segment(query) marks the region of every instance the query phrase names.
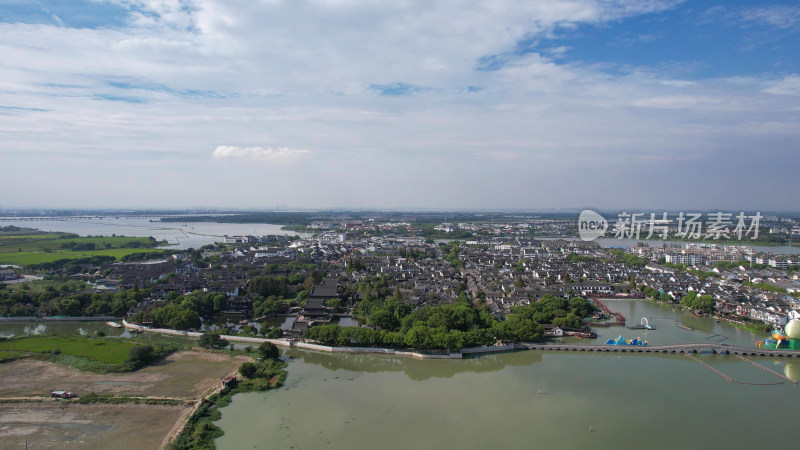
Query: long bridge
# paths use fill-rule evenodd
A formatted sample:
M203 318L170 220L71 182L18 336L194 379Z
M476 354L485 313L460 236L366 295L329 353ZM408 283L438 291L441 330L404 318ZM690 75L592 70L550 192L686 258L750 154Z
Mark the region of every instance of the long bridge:
M16 222L25 221L82 221L93 220L116 219L151 219L164 217L164 215L112 215L101 216L95 215L84 215L82 216L36 216L20 217L8 216L0 217L0 222L8 222L12 221Z
M559 351L604 352L656 353L692 354L699 353L707 353L731 355L779 357L800 357L800 351L775 349L767 349L706 342L704 343L691 343L645 346L619 345L591 345L569 344L547 344L525 343L517 344L519 348L529 349Z

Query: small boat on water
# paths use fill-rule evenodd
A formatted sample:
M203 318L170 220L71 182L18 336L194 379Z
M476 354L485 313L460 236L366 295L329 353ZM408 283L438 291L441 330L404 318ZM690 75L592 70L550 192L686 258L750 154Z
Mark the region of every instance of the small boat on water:
M122 325L118 323L109 321L108 320L105 324L114 328L122 328Z

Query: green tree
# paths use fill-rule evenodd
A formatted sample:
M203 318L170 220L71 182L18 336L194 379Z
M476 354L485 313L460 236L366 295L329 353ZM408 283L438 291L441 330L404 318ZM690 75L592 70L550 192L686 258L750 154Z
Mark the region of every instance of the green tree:
M410 347L423 349L432 347L433 342L431 336L431 330L424 325L418 324L411 328L406 334L404 341L406 345Z
M258 316L272 316L283 313L288 310L288 306L286 302L282 300L267 299L262 302L255 310L255 314Z
M327 307L334 311L338 311L341 307L341 300L337 298L334 299L326 300L325 305Z
M199 345L204 348L220 349L225 348L228 344L227 340L222 339L220 333L209 332L205 332L200 336L199 341Z
M254 363L250 362L244 362L238 369L239 373L246 378L253 378L257 374L258 368Z
M141 364L148 362L152 359L154 352L153 346L149 345L140 345L135 347L134 347L129 350L129 361L136 363Z
M280 352L278 348L273 344L269 342L264 342L259 346L258 351L259 356L263 359L276 359L280 356Z

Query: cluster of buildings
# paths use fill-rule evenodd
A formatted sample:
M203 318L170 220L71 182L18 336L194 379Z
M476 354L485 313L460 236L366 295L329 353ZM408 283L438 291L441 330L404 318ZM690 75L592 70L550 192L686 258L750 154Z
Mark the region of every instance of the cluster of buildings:
M436 242L419 235L409 235L387 232L377 236L344 229L336 222L334 231L321 231L310 238L290 239L284 236L225 236L227 247L204 250L201 264L179 255L163 262L140 264L114 264L101 268L94 281L112 289L148 288L152 296L136 310L157 307L169 292L187 293L198 290L225 294L229 299L225 314L235 320L253 319L252 297L248 294L248 283L255 276L284 275L302 279L317 271L325 272L325 281L313 288L303 307L295 304L291 312L295 318L285 331L299 332L310 323L328 321L331 313L325 303L332 298L341 299L343 315L360 300L354 286L361 280L381 278L393 292L400 292L404 301L413 307L451 303L465 288L473 300L483 302L501 319L513 306L529 304L544 296L640 295L638 287L643 285L669 295L678 302L692 291L713 297L718 311L778 325L800 315L800 301L792 295L800 291L798 273L786 269L798 264L797 256L757 253L743 246L636 247L624 250L650 262L637 265L627 264L614 252L595 243L562 239L533 238L528 235L505 234L475 237L461 242L458 251L459 265L446 259L446 242ZM473 224L441 223L440 230L467 229ZM382 226L383 221L352 223L344 220L347 227ZM700 270L701 276L674 268L671 264L683 264ZM726 265L729 269L714 268L716 262L736 263L743 261L754 264ZM304 288L301 284L290 286L293 294ZM560 227L560 222L555 220L547 226ZM330 224L318 223L318 229L323 230ZM517 224L512 229L525 229ZM764 284L775 288L763 289Z
M711 266L719 262L734 262L747 261L754 264L770 266L774 268L785 270L800 263L800 255L784 255L765 252L754 252L750 247L739 245L726 245L700 244L689 243L686 247L680 246L653 247L645 246L636 247L633 251L637 255L657 260L661 260L671 264L681 264L691 266Z
M16 280L18 276L14 270L9 268L0 268L0 282Z

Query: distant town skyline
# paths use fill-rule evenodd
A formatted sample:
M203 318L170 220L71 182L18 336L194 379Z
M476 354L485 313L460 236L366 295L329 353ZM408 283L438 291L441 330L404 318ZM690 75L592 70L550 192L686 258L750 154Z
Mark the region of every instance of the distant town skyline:
M800 6L791 1L580 0L525 2L469 2L275 1L271 2L99 0L63 2L0 2L0 187L2 208L238 208L270 210L278 204L294 209L567 210L645 210L798 211L800 159Z

